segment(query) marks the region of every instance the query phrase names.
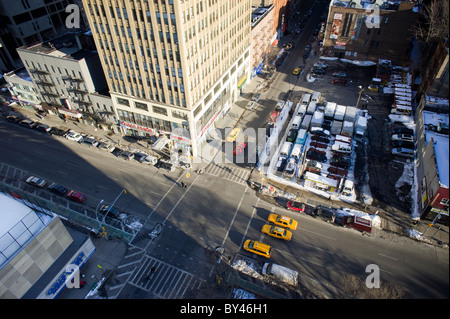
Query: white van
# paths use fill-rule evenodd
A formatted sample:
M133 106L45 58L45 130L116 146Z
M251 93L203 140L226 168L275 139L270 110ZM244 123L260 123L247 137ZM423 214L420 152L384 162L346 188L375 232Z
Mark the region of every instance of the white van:
M311 98L311 102L313 102L318 103L320 99L321 95L321 93L316 91L317 92L314 92Z
M292 122L291 129L299 129L302 119L303 118L299 115L296 115L293 120Z
M300 158L302 146L299 144L294 144L294 146L291 153L291 158L294 158L297 163L299 159Z
M307 106L309 103L311 98L311 94L307 93L306 92L303 96L301 103L303 105Z
M306 112L308 114L313 114L316 110L317 106L316 104L318 103L311 101L308 106Z
M298 272L294 270L272 263L265 263L263 266L262 270L262 274L268 276L269 278L277 280L291 285L296 286L298 285Z
M141 163L151 165L156 165L157 161L158 163L158 158L154 156L150 155L149 155L142 157L140 160Z
M292 143L290 142L285 142L281 148L280 152L280 156L281 155L289 156L292 146Z

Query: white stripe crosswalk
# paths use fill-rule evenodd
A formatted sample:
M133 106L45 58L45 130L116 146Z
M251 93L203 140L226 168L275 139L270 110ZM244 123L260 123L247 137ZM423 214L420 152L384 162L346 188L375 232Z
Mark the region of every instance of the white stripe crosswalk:
M248 170L243 169L235 167L228 166L212 163L205 169L205 173L215 176L223 178L228 180L234 182L244 185L246 185L248 177L250 173Z

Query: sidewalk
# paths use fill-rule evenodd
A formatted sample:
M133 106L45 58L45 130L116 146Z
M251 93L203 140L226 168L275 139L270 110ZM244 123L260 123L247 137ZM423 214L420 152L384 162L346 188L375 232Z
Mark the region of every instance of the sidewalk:
M85 299L88 295L102 280L106 281L111 274L120 263L127 249L127 245L123 241L117 240L106 240L102 238L99 239L90 237L96 248L96 250L93 255L81 269L81 272L84 276L85 285L81 288L65 288L58 297L58 299ZM98 297L97 293L93 298Z

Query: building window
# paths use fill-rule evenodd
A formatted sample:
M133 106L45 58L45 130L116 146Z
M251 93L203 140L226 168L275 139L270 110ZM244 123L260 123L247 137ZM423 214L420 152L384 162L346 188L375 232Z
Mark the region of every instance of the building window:
M156 106L153 106L153 111L154 113L163 115L167 116L167 110L164 108Z
M117 103L122 104L120 105L130 106L129 101L129 100L121 98L117 98Z
M136 108L141 109L143 110L148 111L148 107L147 104L139 102L136 102L134 103Z
M172 111L172 116L176 118L181 119L187 120L188 118L187 114L183 112L177 111Z

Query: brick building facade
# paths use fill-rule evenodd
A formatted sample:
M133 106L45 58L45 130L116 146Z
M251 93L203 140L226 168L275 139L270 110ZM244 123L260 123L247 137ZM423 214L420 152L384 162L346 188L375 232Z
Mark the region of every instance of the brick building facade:
M371 3L361 0L359 5L356 1L338 1L332 0L330 4L323 46L323 56L345 58L351 60L367 60L376 62L380 59L388 59L397 65L403 65L409 62L410 41L413 35L413 27L416 23L419 16L415 9L415 4L411 2L399 1L389 3L383 2L377 5L375 1L375 9L370 8Z

